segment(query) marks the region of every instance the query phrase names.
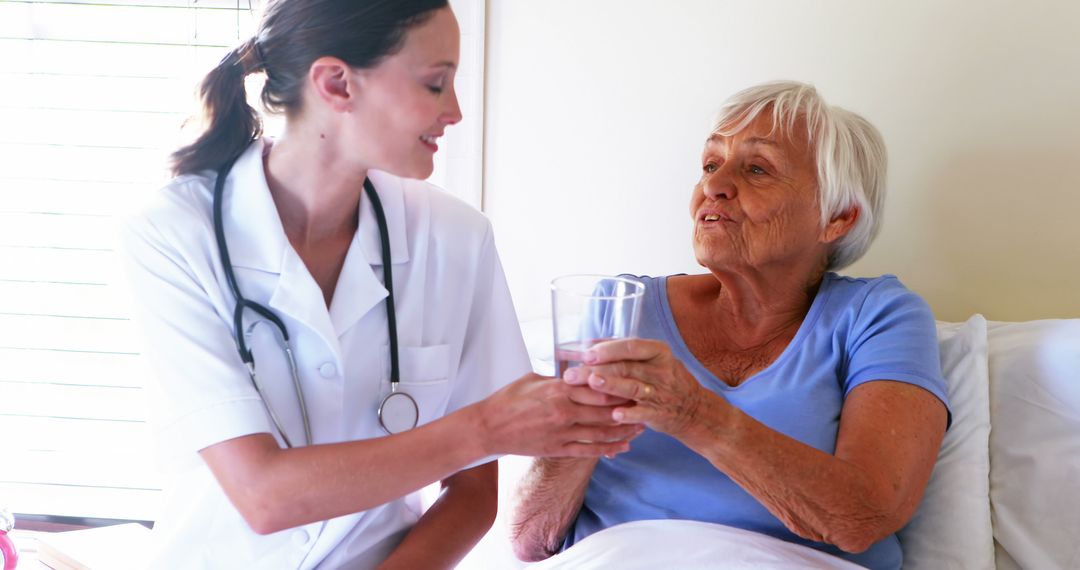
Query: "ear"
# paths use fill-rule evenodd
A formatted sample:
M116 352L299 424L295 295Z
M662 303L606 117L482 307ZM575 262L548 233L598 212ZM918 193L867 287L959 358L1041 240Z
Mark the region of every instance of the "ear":
M821 238L823 243L830 244L835 242L847 234L853 227L858 220L861 214L861 209L857 206L853 206L832 219L825 227L822 231Z
M344 61L333 57L325 56L319 58L312 63L308 75L309 81L317 97L336 112L349 112L354 94L348 80L353 71Z

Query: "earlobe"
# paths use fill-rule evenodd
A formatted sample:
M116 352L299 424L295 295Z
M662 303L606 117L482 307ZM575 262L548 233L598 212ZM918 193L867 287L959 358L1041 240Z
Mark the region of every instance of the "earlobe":
M832 243L840 239L848 233L859 219L861 212L858 206L853 207L833 218L826 226L823 231L822 238L824 243Z
M312 63L309 72L309 80L318 98L327 104L336 112L349 112L353 95L349 80L352 70L347 64L338 58L330 57L321 57Z

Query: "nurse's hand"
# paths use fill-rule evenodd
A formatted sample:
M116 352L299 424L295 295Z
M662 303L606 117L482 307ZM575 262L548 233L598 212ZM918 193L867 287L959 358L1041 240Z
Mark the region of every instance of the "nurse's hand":
M613 411L618 407L627 405L627 399L601 393L586 386L571 386L559 379L528 374L476 405L481 438L489 455L510 454L540 457L589 457L612 456L629 450L629 441L641 433L644 426L633 424L621 424L613 419Z

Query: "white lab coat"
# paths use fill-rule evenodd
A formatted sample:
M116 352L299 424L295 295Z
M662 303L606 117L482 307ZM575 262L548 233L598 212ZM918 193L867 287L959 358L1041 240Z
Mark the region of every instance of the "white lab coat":
M387 556L421 514L417 494L359 513L263 536L253 533L223 493L197 451L235 437L275 430L239 356L232 336L234 299L223 272L212 225L213 173L179 177L153 196L151 203L128 223L122 239L148 356L156 376L155 432L166 477L167 503L154 529L156 557L151 568L367 568ZM429 184L374 171L369 174L386 211L391 245L402 386L419 404L421 424L478 401L531 369L487 219L473 209ZM224 187L224 225L230 256L242 295L273 310L287 324L316 444L381 437L376 408L390 389L388 337L378 229L369 200L361 199L358 231L350 247L329 310L319 287L285 237L263 170L264 142L255 141L235 164ZM277 345L273 325L257 324L252 343L260 383L294 444L304 440L301 416L283 352ZM264 319L247 310L245 326Z

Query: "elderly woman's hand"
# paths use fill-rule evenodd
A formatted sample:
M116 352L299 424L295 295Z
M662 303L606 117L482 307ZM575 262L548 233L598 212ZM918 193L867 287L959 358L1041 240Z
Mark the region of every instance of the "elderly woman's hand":
M616 407L612 412L614 420L623 423L645 423L655 430L676 436L697 425L702 413L714 395L700 385L694 377L674 355L664 342L641 339L627 339L603 342L592 347L585 355L585 365L567 370L564 374L564 381L576 385L587 384L596 391L633 401L633 405Z

